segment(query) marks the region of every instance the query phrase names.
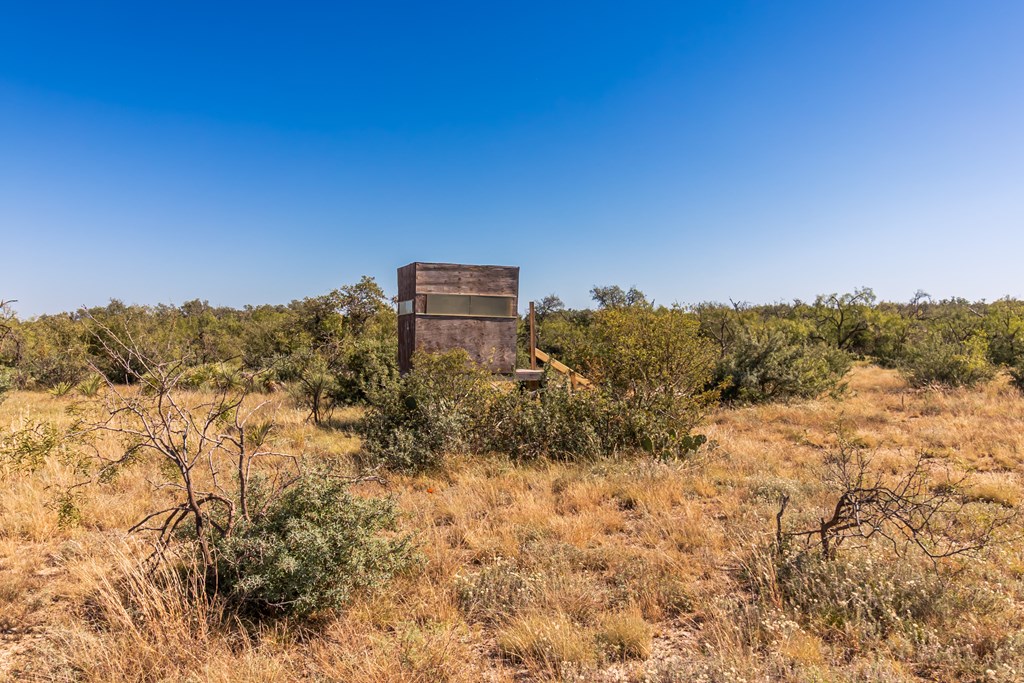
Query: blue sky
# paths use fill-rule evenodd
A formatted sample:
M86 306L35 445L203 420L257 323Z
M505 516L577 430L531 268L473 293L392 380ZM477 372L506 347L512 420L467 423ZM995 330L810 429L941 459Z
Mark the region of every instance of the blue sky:
M215 304L286 302L373 275L393 294L396 267L414 260L520 264L522 301L556 291L569 305L585 306L593 284L635 285L663 303L719 300L776 301L871 285L882 298L907 299L920 287L934 295L992 299L1024 292L1024 2L793 2L623 3L0 3L0 298L17 298L24 316L104 303L113 296L136 304L206 299Z

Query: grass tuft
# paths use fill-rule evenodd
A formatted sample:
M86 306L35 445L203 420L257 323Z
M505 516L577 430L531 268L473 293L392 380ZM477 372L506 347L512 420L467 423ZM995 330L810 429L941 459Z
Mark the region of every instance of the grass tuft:
M498 652L512 661L545 670L556 672L571 664L589 664L595 662L597 655L594 644L587 630L577 625L564 614L550 614L535 612L515 618L497 633Z
M650 625L644 620L639 608L633 607L626 610L606 615L601 621L596 634L597 643L601 646L608 655L615 659L647 659L651 653L652 631Z

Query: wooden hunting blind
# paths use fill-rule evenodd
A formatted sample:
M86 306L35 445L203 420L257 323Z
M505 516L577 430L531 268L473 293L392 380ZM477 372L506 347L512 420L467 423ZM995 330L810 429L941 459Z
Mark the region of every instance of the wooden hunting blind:
M465 349L473 360L496 373L511 375L515 373L518 312L519 267L414 262L398 269L398 327L399 367L402 374L411 370L414 351L441 352L459 348Z

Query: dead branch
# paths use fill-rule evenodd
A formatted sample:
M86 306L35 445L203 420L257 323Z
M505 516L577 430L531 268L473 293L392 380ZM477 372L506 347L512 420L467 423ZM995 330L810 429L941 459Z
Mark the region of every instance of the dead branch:
M1015 540L1020 536L1010 536L1018 517L1016 510L994 510L993 506L971 501L966 494L968 479L966 475L954 478L946 470L943 480L937 481L932 475L929 458L920 453L905 472L891 477L872 467L870 458L841 437L838 449L825 457L826 482L836 494L835 502L814 528L784 532L783 519L789 500L788 496L782 496L776 518L776 543L781 553L789 540L804 540L804 550L817 547L825 558L832 559L844 543L851 542L861 546L873 542L882 542L899 557L912 547L933 560L976 552L994 543Z

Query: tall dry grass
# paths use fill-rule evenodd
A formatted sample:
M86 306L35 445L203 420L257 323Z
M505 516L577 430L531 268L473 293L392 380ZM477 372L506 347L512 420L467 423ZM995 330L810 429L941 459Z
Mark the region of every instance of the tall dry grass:
M366 495L397 495L407 529L416 532L425 561L416 573L399 578L384 595L360 595L340 614L326 615L312 627L289 623L241 624L214 601L196 600L199 589L172 572L148 579L138 567L139 539L123 537L123 530L158 500L149 481L160 473L147 462L110 483L91 488L80 502L80 516L72 525L60 526L50 497L75 474L52 461L32 473L0 471L0 631L0 680L173 680L504 681L564 679L622 681L829 681L1020 680L1024 674L1017 634L1024 628L1024 550L1020 544L996 547L977 559L951 561L935 566L911 558L898 565L869 553L831 567L782 568L768 550L779 494L791 495L793 524L815 519L830 498L821 481L821 455L834 444L837 421L885 467L895 471L921 450L957 471L973 473L975 498L1015 509L1024 499L1024 399L1002 379L976 390L913 391L893 372L865 365L854 369L846 397L718 411L703 429L714 444L691 463L662 463L644 459L517 466L497 457L451 458L442 471L359 486ZM282 403L277 412L283 449L349 465L358 440L342 432L305 425L305 414ZM0 406L0 428L41 417L61 422L68 399L19 392Z

